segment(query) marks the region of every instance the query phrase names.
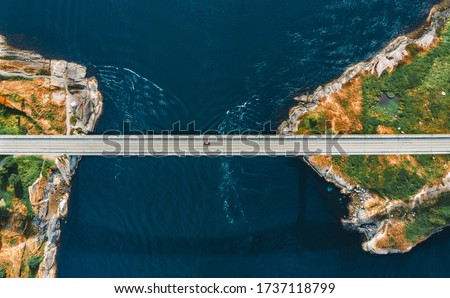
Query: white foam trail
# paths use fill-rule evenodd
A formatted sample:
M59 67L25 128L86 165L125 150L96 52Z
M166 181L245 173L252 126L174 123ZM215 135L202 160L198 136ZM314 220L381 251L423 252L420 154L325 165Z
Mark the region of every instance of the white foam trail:
M168 123L174 123L178 117L187 117L184 115L190 115L189 110L184 101L181 101L176 95L169 94L156 84L132 70L128 68L124 68L110 65L94 65L102 85L104 94L114 106L120 116L116 125L120 127L122 119L129 121L135 121L135 125L143 127L147 129L161 129ZM180 116L171 116L173 115L182 115Z
M128 68L120 68L116 66L106 65L102 65L100 66L96 66L98 67L111 69L118 70L123 70L132 74L138 78L139 78L149 83L150 83L161 92L162 92L165 90L152 81L140 75L136 72ZM101 68L100 71L101 73Z
M219 190L222 198L224 199L223 204L223 208L227 221L231 224L235 224L239 222L247 222L245 214L241 206L239 199L239 195L236 189L236 184L233 178L233 172L230 168L229 161L225 161L221 163L221 167L223 171L223 179L219 187ZM229 208L231 207L241 216L236 216ZM229 205L232 199L232 206Z
M165 91L162 89L164 88L159 87L158 85L146 78L140 75L134 71L130 69L126 68L123 68L123 70L127 71L133 74L137 77L145 81L150 83L161 92Z

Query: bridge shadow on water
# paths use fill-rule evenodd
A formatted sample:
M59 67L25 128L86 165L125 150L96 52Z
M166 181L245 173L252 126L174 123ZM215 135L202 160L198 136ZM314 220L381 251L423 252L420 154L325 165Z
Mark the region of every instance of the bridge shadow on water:
M211 253L221 255L227 255L241 253L241 246L234 244L241 242L248 245L246 253L251 254L255 251L262 253L268 253L289 250L295 252L296 246L317 251L331 249L339 247L348 247L348 243L361 239L359 235L344 231L339 221L346 211L338 203L339 194L335 188L318 190L320 199L319 204L328 204L321 206L333 214L333 218L314 220L314 212L308 211L308 202L304 198L308 190L308 183L324 185L320 178L300 160L292 158L290 162L299 167L301 171L310 171L307 177L300 175L297 185L292 187L298 187L297 192L302 194L302 198L298 198L298 215L295 221L289 224L275 227L255 232L251 231L234 232L230 235L219 235L194 238L190 237L152 236L148 238L136 231L135 233L126 232L118 227L114 228L97 222L93 225L81 222L76 225L82 224L78 230L89 230L91 239L100 239L88 247L93 251L111 251L119 253L172 254L186 253L195 254ZM280 247L278 241L288 238L297 244L294 246ZM121 243L113 243L114 239L121 239ZM223 243L232 243L233 245L227 246ZM107 237L114 234L114 238Z

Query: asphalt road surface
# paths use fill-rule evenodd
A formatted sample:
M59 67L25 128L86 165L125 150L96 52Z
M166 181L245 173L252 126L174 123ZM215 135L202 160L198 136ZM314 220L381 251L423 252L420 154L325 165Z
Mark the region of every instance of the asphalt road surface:
M450 154L450 135L373 135L293 136L214 135L210 136L195 136L191 135L177 136L158 135L152 136L107 136L99 135L77 136L40 136L23 135L19 136L0 136L0 155L69 155L92 156L294 156L317 155L390 155L413 154Z

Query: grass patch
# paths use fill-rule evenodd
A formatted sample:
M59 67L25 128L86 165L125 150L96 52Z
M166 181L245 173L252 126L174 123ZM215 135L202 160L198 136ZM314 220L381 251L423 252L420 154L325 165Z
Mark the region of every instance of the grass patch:
M326 132L327 128L327 119L324 113L318 112L308 112L302 119L302 120L299 125L298 128L297 134L323 134Z
M418 156L412 156L411 159L400 158L397 164L389 164L389 157L385 156L336 156L332 158L333 167L344 174L354 182L383 197L408 201L411 196L415 194L425 185L431 185L446 175L447 169L442 165L450 161L450 156L446 155L435 156L429 155L420 155Z
M25 126L21 124L20 118L27 118L24 113L16 110L1 106L0 109L0 134L7 135L16 135L25 134L26 130Z
M449 98L442 94L450 93L449 87L450 83L450 32L448 26L441 33L442 40L438 46L425 54L421 54L420 50L412 46L408 48L413 59L411 63L401 65L390 73L385 72L379 77L372 75L363 80L363 101L362 120L365 133L375 133L378 124L396 129L399 127L407 133L419 134L424 133L447 133L450 129L450 111ZM385 110L379 108L378 101L383 92L388 96L398 96L399 100L398 113L392 113L394 106Z
M444 227L450 225L450 192L447 192L438 199L436 203L431 206L421 206L414 210L416 214L416 218L411 222L407 223L405 231L406 238L410 243L415 243L424 239L430 236L431 234Z
M13 60L17 60L17 56L11 55L6 55L1 57L0 58L2 60L7 60L11 61Z
M0 75L0 81L32 81L32 78L29 78L22 76L17 75L9 76Z
M6 273L6 269L4 268L0 268L0 278L6 278L7 277Z

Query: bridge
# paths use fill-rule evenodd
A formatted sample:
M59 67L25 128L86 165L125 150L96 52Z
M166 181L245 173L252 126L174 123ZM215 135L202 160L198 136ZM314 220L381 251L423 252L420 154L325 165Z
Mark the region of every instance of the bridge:
M71 136L55 135L49 136L39 135L0 136L0 155L68 155L91 156L231 156L298 156L321 155L393 155L412 154L416 155L433 154L450 154L450 135L301 135L297 136L231 135L101 135Z

